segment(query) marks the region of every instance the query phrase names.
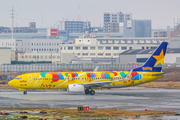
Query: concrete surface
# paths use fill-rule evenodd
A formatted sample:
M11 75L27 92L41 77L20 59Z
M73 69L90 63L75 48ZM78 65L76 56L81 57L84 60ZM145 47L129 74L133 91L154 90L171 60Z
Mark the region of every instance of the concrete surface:
M58 108L56 107L76 108L77 106L88 105L92 108L115 108L131 110L145 110L143 109L153 110L172 111L180 113L180 90L164 89L142 88L144 87L134 87L130 88L123 89L103 90L97 90L95 95L94 96L90 95L84 95L84 93L69 93L65 91L28 91L28 95L24 95L22 91L12 90L8 90L0 89L0 107L32 107L36 108L45 107L51 107Z

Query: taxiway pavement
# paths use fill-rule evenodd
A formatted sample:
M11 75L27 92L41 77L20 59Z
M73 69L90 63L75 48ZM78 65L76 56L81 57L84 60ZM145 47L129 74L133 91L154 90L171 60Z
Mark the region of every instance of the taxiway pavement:
M103 90L97 90L95 95L84 95L84 93L69 93L65 91L28 91L28 95L24 95L22 91L0 89L0 107L23 107L28 108L26 107L35 108L58 108L56 107L63 108L61 107L68 108L75 108L78 106L89 105L91 109L92 108L113 108L131 110L142 110L146 109L151 110L156 110L169 111L176 112L180 113L180 90L174 89L163 89L149 88L137 87L134 87L130 88L123 89Z

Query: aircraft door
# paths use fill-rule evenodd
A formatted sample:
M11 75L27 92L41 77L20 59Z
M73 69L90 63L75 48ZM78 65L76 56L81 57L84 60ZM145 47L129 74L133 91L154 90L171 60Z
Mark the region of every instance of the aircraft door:
M32 83L33 82L33 78L32 75L28 75L28 83Z

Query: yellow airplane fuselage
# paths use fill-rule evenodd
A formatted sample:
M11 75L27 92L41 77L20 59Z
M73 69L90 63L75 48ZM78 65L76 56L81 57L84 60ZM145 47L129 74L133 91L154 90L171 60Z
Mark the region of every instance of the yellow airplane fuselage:
M96 75L93 77L91 77L87 76L87 72L77 72L75 73L79 75L77 76L75 76L67 75L67 72L62 72L60 72L63 77L64 78L53 78L53 74L57 76L57 72L52 73L48 72L44 75L43 76L41 72L35 73L31 73L23 74L18 76L14 79L9 82L8 84L14 87L24 91L27 89L66 89L68 85L73 84L90 83L103 82L107 81L111 81L113 82L108 85L107 85L103 87L112 88L119 88L133 86L141 84L148 82L150 82L157 79L162 78L163 75L162 72L136 72L142 76L137 80L131 78L134 76L130 76L130 79L125 81L123 81L124 77L120 74L122 72L127 73L130 71L113 71L117 73L116 75L111 76L108 78L102 77L102 73L104 72L90 72ZM158 74L159 75L154 75L154 74ZM72 73L70 72L68 72L68 73Z

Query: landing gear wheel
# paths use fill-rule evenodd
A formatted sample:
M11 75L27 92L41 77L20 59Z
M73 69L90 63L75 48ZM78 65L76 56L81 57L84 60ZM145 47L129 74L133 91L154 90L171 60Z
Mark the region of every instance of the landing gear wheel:
M95 93L94 89L93 91L92 89L90 92L91 95L94 95Z
M22 93L26 95L27 93L27 91L25 91Z
M90 93L89 89L86 89L85 92L86 96L87 95Z

